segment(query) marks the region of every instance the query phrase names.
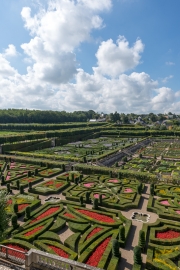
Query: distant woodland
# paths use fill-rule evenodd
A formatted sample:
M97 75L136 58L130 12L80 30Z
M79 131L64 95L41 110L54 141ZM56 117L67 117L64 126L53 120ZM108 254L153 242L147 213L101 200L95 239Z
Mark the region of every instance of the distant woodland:
M52 111L48 110L46 111L34 110L14 109L2 109L4 110L0 110L0 123L44 123L44 124L49 123L53 123L74 122L85 122L90 119L92 118L96 118L97 117L96 113L92 110L86 111L77 111L73 112L59 111Z

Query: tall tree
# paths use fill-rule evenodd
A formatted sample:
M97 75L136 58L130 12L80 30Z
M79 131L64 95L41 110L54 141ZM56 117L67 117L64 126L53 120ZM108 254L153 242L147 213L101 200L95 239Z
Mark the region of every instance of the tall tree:
M5 239L6 235L6 233L5 232L9 225L9 221L10 219L7 213L5 208L7 207L7 194L5 190L0 190L0 242Z

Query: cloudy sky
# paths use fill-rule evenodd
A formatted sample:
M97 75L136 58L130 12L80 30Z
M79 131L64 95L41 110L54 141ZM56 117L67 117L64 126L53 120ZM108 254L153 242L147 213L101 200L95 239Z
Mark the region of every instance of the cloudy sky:
M119 112L130 113L167 112L180 113L180 18L179 14L180 0L30 0L1 0L0 21L0 108L16 108L69 111L92 109L99 112Z

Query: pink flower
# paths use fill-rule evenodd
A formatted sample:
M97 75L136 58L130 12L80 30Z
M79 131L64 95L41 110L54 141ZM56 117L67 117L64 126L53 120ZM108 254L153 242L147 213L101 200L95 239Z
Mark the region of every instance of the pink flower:
M117 179L110 179L112 180L108 180L108 182L115 183L119 183L119 180Z
M134 191L130 188L126 188L124 191L125 193L129 193Z
M95 184L91 182L92 183L85 183L84 186L87 187L91 187Z
M161 201L161 204L169 206L170 205L168 201L166 199L165 201Z

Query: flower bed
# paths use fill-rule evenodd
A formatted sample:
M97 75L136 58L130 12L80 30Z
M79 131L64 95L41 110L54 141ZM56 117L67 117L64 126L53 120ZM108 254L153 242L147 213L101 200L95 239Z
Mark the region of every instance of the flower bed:
M90 238L97 233L103 230L102 228L98 227L95 228L87 235L86 240Z
M99 199L100 195L101 194L97 193L95 195L94 193L94 198L95 198ZM106 196L104 195L102 195L102 198L106 198Z
M119 183L121 182L117 179L111 179L109 180L108 181L108 182L113 183Z
M170 203L166 200L159 202L163 205L170 206Z
M1 252L6 253L6 250L8 253L8 255L19 258L23 260L25 260L25 253L24 255L25 251L26 253L28 250L22 247L21 247L17 244L6 244L6 246L10 248L15 249L16 250L12 250L8 249L8 251L7 249L3 247L1 250ZM24 253L23 253L17 251L21 251L24 252Z
M60 210L60 207L56 206L58 207L52 207L41 214L37 217L33 219L30 223L30 224L45 218L46 217L48 217Z
M86 260L86 264L90 265L94 267L97 267L98 264L101 259L101 258L103 255L103 254L105 251L111 239L111 237L109 237L105 239L92 253L89 257L87 261Z
M168 230L164 232L157 232L156 234L156 238L161 239L172 239L180 237L180 232L179 232L172 230Z
M37 232L44 228L44 226L40 226L35 228L34 229L27 232L28 233L22 234L25 236L29 236L33 235Z
M56 247L52 245L48 245L49 248L51 249L58 255L65 258L69 258L69 253L68 255L65 251L58 247Z
M94 183L92 182L83 184L84 186L85 187L90 188L94 186Z
M64 216L67 217L74 219L75 219L77 218L73 215L69 213L65 213Z
M107 223L115 223L115 220L110 217L106 216L107 215L100 214L87 210L85 210L77 209L78 212L84 215L94 219L95 220Z
M125 188L124 191L124 193L130 193L134 191L130 188Z

